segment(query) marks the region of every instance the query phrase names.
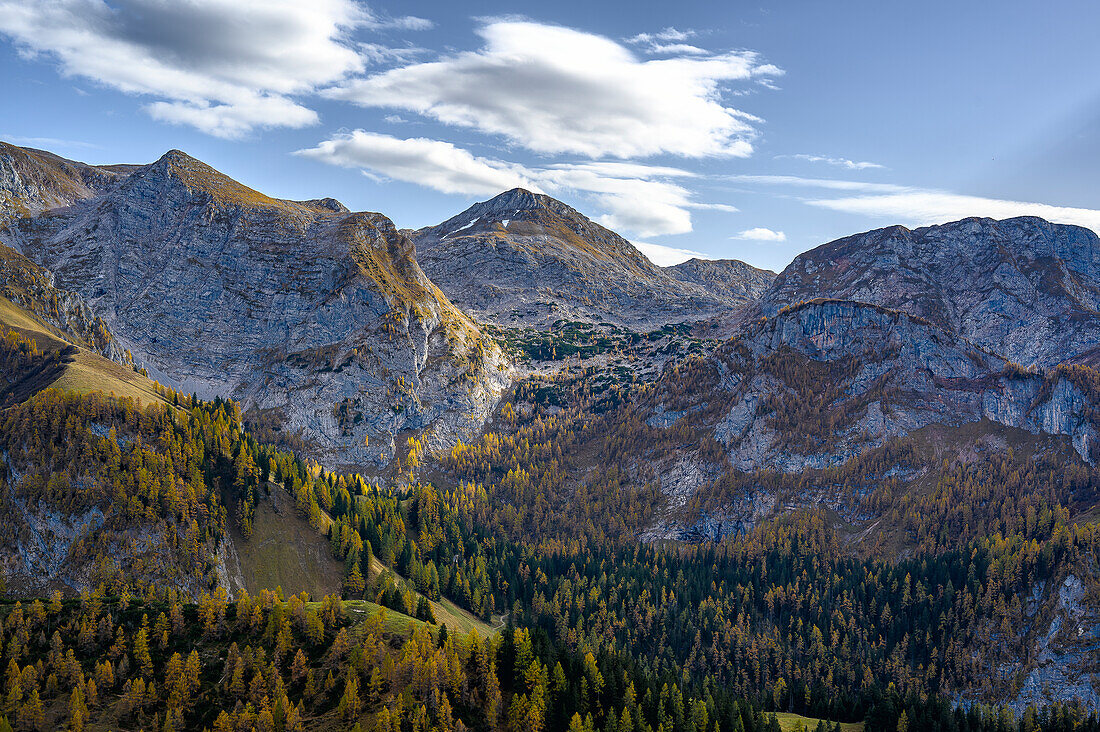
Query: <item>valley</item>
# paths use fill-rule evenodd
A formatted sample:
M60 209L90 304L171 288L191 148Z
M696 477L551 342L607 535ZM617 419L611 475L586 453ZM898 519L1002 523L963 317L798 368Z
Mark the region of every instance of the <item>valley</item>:
M735 260L694 260L659 268L627 240L555 198L516 187L433 226L406 231L382 213L350 211L335 199L276 200L175 149L146 165L92 166L4 142L0 147L0 633L7 666L0 729L515 730L729 732L792 730L1090 730L1100 728L1100 372L1093 368L1100 335L1100 241L1091 230L1034 218L972 218L916 230L893 226L839 239L801 254L778 275Z

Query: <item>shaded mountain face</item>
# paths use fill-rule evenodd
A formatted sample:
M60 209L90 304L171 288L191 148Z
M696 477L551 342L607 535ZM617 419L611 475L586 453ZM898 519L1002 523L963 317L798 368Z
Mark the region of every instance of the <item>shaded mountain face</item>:
M365 465L388 462L395 454L397 433L410 430L425 434L429 445L436 448L478 428L508 380L502 352L430 282L417 264L412 242L379 213L351 213L332 199L303 202L276 200L246 187L176 150L137 170L105 192L78 200L76 204L13 220L0 233L1 240L53 273L59 287L78 292L157 380L203 397L230 396L330 465Z
M819 297L858 300L897 309L926 319L974 343L1024 365L1048 366L1063 362L1096 362L1100 337L1100 242L1092 231L1074 226L1053 224L1037 218L1025 217L1000 221L972 218L943 225L910 230L896 225L832 241L797 257L780 275L753 309L753 314L773 315L786 305Z
M54 287L52 273L36 265L25 257L6 246L0 245L0 296L31 316L56 329L67 342L94 352L120 364L132 366L132 358L116 340L103 319L94 314L79 294Z
M679 269L657 267L626 240L555 199L518 188L476 205L440 224L413 233L422 267L453 301L478 318L501 325L546 326L560 320L604 322L645 330L671 323L692 322L735 310L756 296L774 275L739 263Z

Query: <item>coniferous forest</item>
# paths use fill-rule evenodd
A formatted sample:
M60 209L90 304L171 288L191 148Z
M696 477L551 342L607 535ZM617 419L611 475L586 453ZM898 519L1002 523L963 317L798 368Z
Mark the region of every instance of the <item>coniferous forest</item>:
M722 541L637 543L600 517L625 519L650 505L606 476L585 495L566 498L555 488L554 456L585 438L584 425L533 416L515 434L453 449L439 473L459 477L450 490L417 478L421 448L411 440L400 485L377 487L358 475L335 474L250 437L234 402L205 402L164 389L165 404L143 408L127 400L46 390L4 412L0 443L7 456L5 515L41 502L101 521L94 540L82 539L70 552L91 590L8 601L3 605L4 728L282 730L329 728L396 730L770 730L782 728L776 713L821 720L819 730L861 720L865 729L1024 730L1096 729L1100 721L1084 708L1056 704L1015 714L1005 708L956 704L952 694L981 672L976 657L1009 658L1025 650L1012 645L1029 583L1098 556L1096 527L1068 525L1060 498L1089 487L1096 477L1087 470L1053 479L1050 466L1021 456L945 468L921 515L962 500L991 509L965 522L983 527L981 539L956 532L948 543L925 525L908 526L921 550L902 562L846 553L825 512L808 510ZM256 505L278 491L343 565L342 592L330 596L286 595L278 588L228 597L211 560L232 530L248 541ZM487 623L492 632L466 632L435 617L430 602L445 599ZM997 495L1014 483L1021 521L1004 524ZM569 530L540 518L532 490L559 516L589 517ZM148 536L162 543L151 559Z
M355 0L0 0L0 183L0 732L1100 732L1100 216L1086 162L1096 159L1094 74L1100 11L1081 4L853 3L515 3Z

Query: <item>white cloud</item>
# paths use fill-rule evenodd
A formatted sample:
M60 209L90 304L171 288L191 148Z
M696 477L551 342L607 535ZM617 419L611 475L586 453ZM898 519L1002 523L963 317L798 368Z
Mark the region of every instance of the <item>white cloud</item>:
M859 194L835 198L803 198L805 203L821 208L891 220L895 222L916 225L930 225L972 217L985 217L1001 219L1023 216L1037 216L1052 222L1078 225L1100 232L1100 210L1058 206L1046 204L966 195L945 191L893 184L769 175L735 175L724 178L731 181L849 192Z
M526 177L518 166L478 157L447 142L422 138L403 139L381 134L359 130L327 140L312 149L298 151L298 154L331 164L361 169L398 180L422 185L446 193L473 195L494 195L504 190L521 187L538 190L537 184Z
M436 25L430 20L414 16L403 16L396 18L379 18L375 17L371 27L378 29L392 29L418 31L423 31L432 29Z
M699 177L696 173L682 168L650 165L640 163L611 161L590 161L590 162L555 164L548 167L559 169L566 169L576 171L589 171L603 176L622 177L638 177L645 178L660 177L675 178L679 177L690 178Z
M397 63L408 63L427 52L424 48L412 45L394 46L370 42L362 42L355 46L356 50L365 61L375 65Z
M84 141L71 140L61 138L11 135L0 132L0 140L14 145L38 148L47 148L51 150L58 148L77 148L98 149L102 146Z
M841 157L834 157L806 154L797 154L786 156L776 156L781 159L785 157L815 163L819 162L851 170L880 169L884 168L884 165L866 161L853 161L849 159Z
M361 169L370 173L425 186L444 192L476 196L494 195L511 187L522 187L555 195L578 194L590 200L603 212L596 219L610 228L643 237L691 232L691 209L737 210L730 205L694 201L692 192L674 181L678 178L692 178L694 174L678 168L609 161L552 164L544 167L528 167L475 155L448 142L421 138L403 139L388 135L360 130L334 137L298 154L332 164Z
M807 201L812 205L828 209L877 217L883 217L921 225L937 224L969 217L986 217L1001 219L1023 216L1037 216L1052 222L1078 225L1100 232L1100 210L1054 206L1045 204L987 198L936 191L912 189L908 192L885 195L874 195Z
M364 59L350 41L349 32L361 27L374 29L423 27L425 20L381 18L353 0L315 0L307 5L293 0L114 0L52 0L40 2L0 0L0 34L11 37L24 55L46 57L56 62L63 76L84 77L126 93L158 98L146 108L157 119L192 125L208 133L224 137L239 137L259 127L300 127L317 123L318 115L291 98L364 71Z
M780 231L776 231L762 227L755 227L743 231L731 238L736 239L745 240L775 242L785 242L787 238L784 232Z
M696 35L695 30L680 30L670 26L662 30L655 33L640 33L626 40L633 44L648 44L656 42L682 42Z
M210 135L230 139L241 138L257 127L281 126L298 128L316 124L319 120L317 113L300 105L286 97L277 95L272 96L258 95L245 92L228 104L212 104L206 100L167 102L161 101L146 105L146 110L154 119L176 124L190 125Z
M877 192L903 192L913 190L908 187L891 184L829 179L810 178L782 175L731 175L725 176L725 180L748 183L755 183L767 185L817 188L839 190Z
M628 48L608 38L563 27L513 20L494 20L478 30L485 44L478 50L441 57L437 61L411 64L333 86L327 95L365 106L409 110L446 124L504 137L517 145L545 154L573 153L593 158L606 157L630 158L666 153L687 157L749 156L756 131L751 124L758 119L722 103L722 87L729 82L746 81L780 72L773 66L759 64L756 54L745 52L681 56L641 61Z
M662 267L668 267L696 258L705 259L709 258L705 254L691 250L638 241L632 241L633 245L655 264Z
M647 53L655 55L707 55L710 53L701 47L688 44L676 43L678 44L654 44L646 49Z

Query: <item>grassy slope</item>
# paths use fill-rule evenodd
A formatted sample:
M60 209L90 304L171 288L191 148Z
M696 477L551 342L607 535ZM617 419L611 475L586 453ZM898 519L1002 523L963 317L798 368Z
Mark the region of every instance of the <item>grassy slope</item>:
M271 589L281 587L285 595L298 594L304 590L315 598L340 593L343 574L343 564L332 557L329 542L297 515L293 500L280 486L272 489L279 511L269 497L257 502L252 538L245 542L234 527L234 546L237 550L242 578L249 592L255 594L264 588Z
M289 496L281 493L282 513L275 513L269 500L259 502L252 540L235 542L240 559L241 572L249 591L280 586L287 595L306 591L315 597L339 593L343 567L329 555L327 541L296 516ZM130 397L144 404L163 400L154 390L154 384L150 379L89 351L80 349L60 377L49 386L87 393L95 391ZM16 329L34 339L42 351L56 350L68 345L59 332L4 298L0 298L0 327ZM448 631L464 635L472 631L486 637L498 632L504 623L498 618L491 626L445 598L438 602L430 601L437 623L448 625ZM392 610L362 600L348 603L349 610L360 614L381 610L386 617L387 628L404 634L409 626L424 623ZM375 576L384 569L377 559L372 559L370 574ZM324 515L322 531L327 531L331 519Z
M449 632L456 632L464 636L472 631L484 637L489 636L499 631L504 624L495 618L494 624L490 625L467 611L459 607L445 597L439 602L429 600L434 615L438 624L446 624ZM371 557L370 574L372 578L376 576L386 569L376 557ZM386 612L396 615L400 619L409 617L387 608L381 608ZM380 607L369 602L365 604ZM394 572L394 577L401 578Z
M68 389L84 394L97 391L122 397L130 397L144 405L164 401L155 391L153 381L123 366L84 349L79 350L61 375L49 387ZM33 338L42 352L57 350L69 345L60 332L17 306L5 298L0 298L0 328L17 330L27 337Z
M808 732L813 732L820 720L813 718L805 717L793 713L779 712L776 716L783 732L794 732L798 727L799 720L801 721L804 729ZM864 728L864 722L857 722L853 723L841 723L842 732L862 732Z

